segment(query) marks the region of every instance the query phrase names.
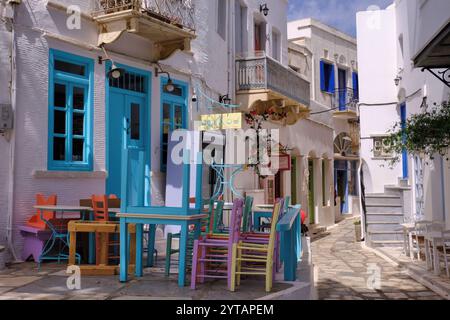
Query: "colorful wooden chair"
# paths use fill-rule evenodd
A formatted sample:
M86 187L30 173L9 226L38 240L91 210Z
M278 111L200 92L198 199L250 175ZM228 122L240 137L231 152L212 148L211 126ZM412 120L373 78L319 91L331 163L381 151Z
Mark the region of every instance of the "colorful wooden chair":
M38 229L43 230L49 229L45 221L42 220L40 210L37 210L36 214L31 217L27 222L27 225ZM48 198L45 196L41 194L36 194L36 204L39 205L57 205L57 195L54 194L49 196ZM43 215L44 219L48 221L53 220L55 217L55 212L53 211L43 211L42 215Z
M106 233L104 234L96 233L96 265L107 264L111 260L120 258L117 253L118 251L119 241L111 239L110 235ZM110 221L109 217L108 196L106 195L91 195L92 206L94 215L94 221L105 222Z
M284 206L284 199L279 199L275 204L273 212L272 221L270 231L270 237L267 244L259 244L242 240L233 244L232 255L232 264L231 285L230 290L235 291L236 286L240 286L241 275L264 275L266 279L265 284L266 292L270 292L272 288L274 273L274 269L276 266L275 247L277 239L276 225Z
M244 209L242 227L242 232L250 232L252 228L251 222L252 220L252 211L254 198L251 196L246 196L245 198Z
M241 199L236 199L233 203L233 207L231 215L229 233L228 237L221 239L205 236L201 239L194 242L194 250L192 262L191 285L191 289L195 289L198 280L203 283L206 278L227 279L228 288L231 288L231 257L233 244L235 244L239 241L243 210L244 201Z
M171 255L179 253L179 249L173 249L173 239L180 239L181 233L172 234L174 233L167 233L166 249L165 272L166 277L170 275L171 259ZM202 222L202 234L208 234L213 227L212 220L213 212L216 210L214 204L215 203L212 198L208 203L208 208L204 212L208 214L208 218L204 219ZM188 241L188 247L187 260L188 266L191 265L190 257L192 256L192 252L194 240L194 230L190 230ZM189 203L195 203L195 198L191 198ZM205 205L206 201L204 199L203 204ZM223 209L223 203L222 206Z

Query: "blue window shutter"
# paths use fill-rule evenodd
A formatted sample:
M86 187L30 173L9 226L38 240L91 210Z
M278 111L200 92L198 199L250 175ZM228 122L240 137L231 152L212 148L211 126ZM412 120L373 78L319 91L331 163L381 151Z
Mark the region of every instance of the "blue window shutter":
M352 74L353 87L354 93L355 98L359 98L359 84L358 73L354 72Z
M327 91L325 80L325 65L324 61L320 61L320 85L321 91Z
M328 92L333 93L335 92L335 70L334 65L330 65L330 77L328 87Z

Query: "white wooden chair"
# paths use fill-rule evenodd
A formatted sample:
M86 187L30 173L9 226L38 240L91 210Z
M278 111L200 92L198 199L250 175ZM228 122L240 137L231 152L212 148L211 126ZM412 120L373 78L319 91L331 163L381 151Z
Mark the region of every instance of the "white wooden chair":
M427 268L431 269L433 267L434 261L434 246L435 248L434 239L430 242L425 236L425 253L427 264ZM433 221L430 223L425 224L425 234L432 233L441 233L443 232L445 227L445 223L441 221ZM438 250L437 254L439 254L439 250L442 250L442 247L438 247L437 251ZM440 245L437 242L436 245Z
M442 232L441 246L438 247L439 253L439 257L440 257L439 261L443 261L445 266L447 278L448 276L450 279L449 259L450 261L450 230L447 230Z
M421 261L421 253L424 253L426 257L428 258L427 254L428 252L426 244L424 235L425 235L427 229L426 228L428 224L432 224L434 222L430 221L422 220L424 221L417 221L415 224L415 229L411 232L412 236L411 251L413 257L415 253L417 257L417 260ZM428 260L427 258L427 265L428 265L429 258Z

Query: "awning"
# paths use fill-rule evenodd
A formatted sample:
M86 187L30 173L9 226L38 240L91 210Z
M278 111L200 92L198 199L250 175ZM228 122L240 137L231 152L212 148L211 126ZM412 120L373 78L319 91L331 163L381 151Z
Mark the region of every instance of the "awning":
M447 86L450 87L450 19L444 26L427 44L413 59L415 68L422 68L422 71L428 70L432 74Z

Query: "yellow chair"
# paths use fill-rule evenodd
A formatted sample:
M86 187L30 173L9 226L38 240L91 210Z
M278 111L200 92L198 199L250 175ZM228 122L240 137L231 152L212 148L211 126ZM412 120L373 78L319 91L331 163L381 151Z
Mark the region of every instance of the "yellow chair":
M235 287L240 285L240 281L241 275L265 275L265 286L266 292L270 292L272 288L274 269L274 263L277 261L274 255L276 240L276 227L284 202L283 198L276 201L274 208L271 225L269 242L266 244L258 244L241 241L233 245L232 258L232 268L231 291L235 291Z

